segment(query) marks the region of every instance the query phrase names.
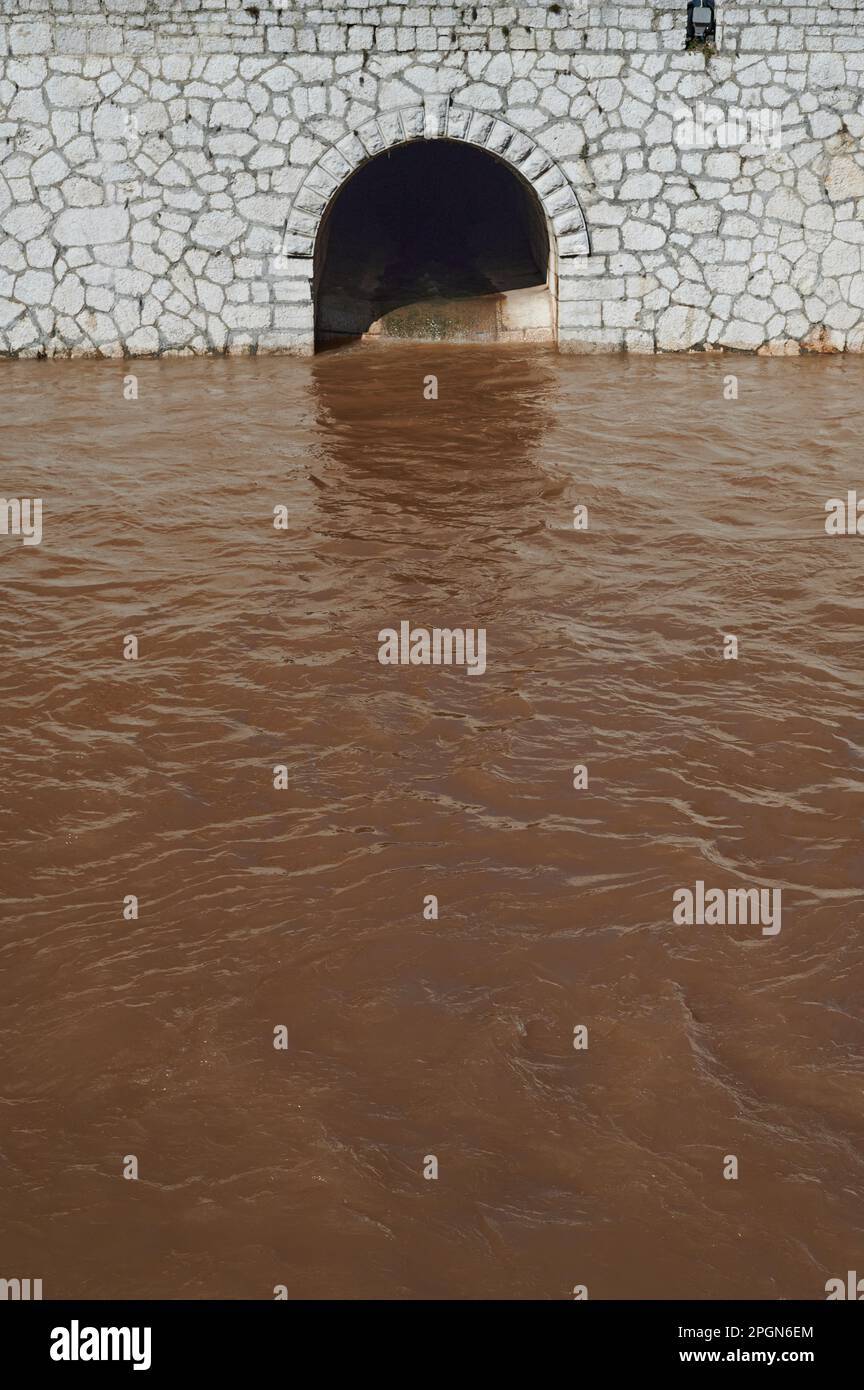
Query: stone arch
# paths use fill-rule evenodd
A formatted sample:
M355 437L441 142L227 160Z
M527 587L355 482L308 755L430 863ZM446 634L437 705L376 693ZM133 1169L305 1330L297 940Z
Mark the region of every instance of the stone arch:
M313 258L318 232L327 209L346 181L363 165L387 149L415 140L444 139L472 144L504 162L532 188L547 220L551 245L558 261L591 254L587 225L575 188L551 155L527 135L499 117L451 102L449 97L428 98L425 104L397 109L371 118L328 148L306 174L292 202L286 225L291 256Z

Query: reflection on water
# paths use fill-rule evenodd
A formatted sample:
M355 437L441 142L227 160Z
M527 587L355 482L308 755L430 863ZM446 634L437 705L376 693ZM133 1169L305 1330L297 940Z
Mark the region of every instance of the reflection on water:
M44 497L44 542L37 548L0 536L4 588L3 1151L8 1173L0 1203L6 1272L43 1278L46 1297L262 1297L284 1283L293 1298L565 1298L581 1283L593 1297L814 1298L854 1264L861 1189L861 799L864 751L860 540L824 536L824 501L861 485L858 360L564 358L543 350L352 349L319 358L138 362L139 401L123 400L125 363L12 363L3 371L4 495ZM399 623L487 628L488 672L378 665L377 631ZM672 892L696 884L783 887L783 930L672 926ZM128 633L140 638L138 663L120 657ZM727 633L739 636L739 661L721 659ZM739 1181L723 1181L724 1157L735 1154ZM138 1183L121 1178L129 1154L138 1156ZM573 530L575 506L588 506L588 531ZM576 764L588 766L588 788L572 789ZM422 1178L429 1154L438 1156L438 1182ZM126 896L138 896L139 918L123 920ZM274 1027L285 1024L289 1049L273 1049ZM428 894L439 899L438 921L422 916ZM732 360L739 399L723 399ZM273 529L275 506L287 507L288 530ZM273 790L274 766L287 767L287 789ZM588 1050L572 1047L577 1025L588 1028Z

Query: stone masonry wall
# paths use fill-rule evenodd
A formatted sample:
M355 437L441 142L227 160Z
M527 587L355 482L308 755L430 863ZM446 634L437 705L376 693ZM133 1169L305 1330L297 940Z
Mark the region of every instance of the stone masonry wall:
M639 0L607 4L477 5L247 3L235 0L0 0L0 353L25 356L312 349L312 255L320 216L346 177L375 152L408 139L447 137L485 146L532 183L549 222L559 261L559 344L570 350L864 350L864 0L738 5L719 0L716 51L685 51L686 4ZM735 111L763 122L764 140L731 119ZM710 109L730 118L717 133Z

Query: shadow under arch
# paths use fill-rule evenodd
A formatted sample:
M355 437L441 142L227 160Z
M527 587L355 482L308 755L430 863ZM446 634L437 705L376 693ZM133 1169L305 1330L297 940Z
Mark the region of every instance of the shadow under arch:
M384 150L360 165L339 187L323 211L315 242L313 286L316 348L348 342L368 334L414 340L487 341L554 341L556 329L556 239L538 193L514 167L486 149L442 137L412 140Z

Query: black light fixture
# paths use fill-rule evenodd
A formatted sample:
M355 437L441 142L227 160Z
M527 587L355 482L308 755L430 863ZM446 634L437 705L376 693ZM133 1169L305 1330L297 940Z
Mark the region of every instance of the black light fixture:
M714 41L716 31L715 12L715 0L689 0L687 8L688 17L687 30L687 39L700 43Z

